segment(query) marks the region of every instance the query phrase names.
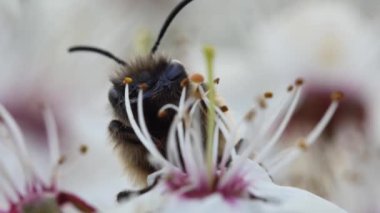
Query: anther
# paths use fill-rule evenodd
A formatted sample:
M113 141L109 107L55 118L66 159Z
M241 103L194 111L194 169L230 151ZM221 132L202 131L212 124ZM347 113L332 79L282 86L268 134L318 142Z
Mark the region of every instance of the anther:
M189 79L187 78L183 79L180 83L181 87L187 87L189 83Z
M79 150L81 154L86 154L88 150L88 146L86 145L81 145Z
M61 156L58 161L58 165L62 165L66 160L66 157L65 156Z
M293 91L294 88L293 85L289 85L287 88L288 93L289 92Z
M202 75L198 73L194 73L196 74L192 74L190 77L190 81L192 81L194 83L200 84L204 82L204 78L203 75Z
M224 112L226 112L230 109L225 105L221 106L220 107L221 111Z
M215 78L213 82L216 84L219 84L220 82L220 78Z
M266 109L267 107L267 103L265 98L260 97L258 98L258 102L259 106L263 109Z
M247 114L246 114L244 118L245 118L246 121L251 121L255 118L256 114L256 111L254 109L250 109L252 110L249 110Z
M306 151L308 147L308 145L305 138L301 138L303 139L300 139L297 145L302 151Z
M336 91L332 93L331 94L330 96L331 100L336 101L341 101L344 97L344 93L340 91Z
M133 79L129 77L125 77L123 80L124 85L125 84L129 84L133 82Z
M158 117L161 118L163 118L167 116L167 111L165 110L160 110L158 113Z
M144 83L142 83L138 85L139 89L143 90L141 91L145 91L149 88L148 84Z
M296 87L297 86L299 86L303 85L304 81L302 78L297 78L295 82Z
M271 92L265 92L264 95L265 98L269 99L273 97L273 93Z

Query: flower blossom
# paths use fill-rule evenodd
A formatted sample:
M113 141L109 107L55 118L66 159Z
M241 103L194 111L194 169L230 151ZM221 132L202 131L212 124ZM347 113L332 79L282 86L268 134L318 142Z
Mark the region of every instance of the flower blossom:
M29 151L26 145L26 141L22 132L19 126L11 115L2 104L0 107L0 152L2 153L0 159L0 195L6 202L6 206L0 205L0 213L37 212L60 212L65 205L63 204L71 204L77 209L83 212L95 212L94 208L79 197L69 192L64 191L59 187L58 178L59 165L63 163L64 159L60 154L56 123L53 114L49 108L42 109L48 139L49 157L49 161L47 167L42 169L49 171L47 176L44 176L37 167L37 161L33 161Z
M278 142L296 108L301 92L303 81L299 79L287 89L289 93L283 102L273 114L266 114L267 102L274 95L269 92L259 99L257 106L250 109L243 120L234 125L229 120L224 113L228 108L218 106L212 96L214 83L209 81L208 90L198 81L192 81L194 91L190 91L190 97L186 98L186 87L183 88L179 105L167 104L159 111L159 116L164 116L167 110L173 110L177 113L168 132L167 149L166 156L162 155L156 147L146 126L143 109L143 89L139 90L137 101L137 118L134 117L129 96L128 83L134 80L129 78L125 80L125 107L131 126L142 143L151 155L151 160L159 169L148 177L148 188L142 191L150 191L135 199L133 192L125 195L131 200L116 210L120 212L176 212L179 208L186 212L207 212L211 210L221 212L250 212L254 211L263 212L345 212L344 210L331 203L308 192L296 188L279 186L273 183L271 176L285 167L305 150L315 142L334 114L343 95L340 91L331 94L331 103L321 119L307 136L300 138L296 145L281 151L273 157L269 155L273 150L274 145ZM207 137L201 118L201 112L203 106L207 106ZM238 134L243 128L246 130L242 137ZM191 76L190 79L202 79ZM213 79L211 74L208 79ZM268 115L270 119L265 119Z

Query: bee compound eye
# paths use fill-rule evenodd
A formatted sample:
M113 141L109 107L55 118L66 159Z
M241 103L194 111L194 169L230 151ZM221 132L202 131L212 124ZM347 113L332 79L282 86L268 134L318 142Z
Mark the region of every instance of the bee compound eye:
M115 106L119 101L119 100L121 97L121 93L114 87L112 87L109 91L108 95L109 101L111 104L111 105Z
M165 76L168 80L173 81L180 79L181 77L185 77L186 75L184 68L180 63L174 62L175 63L170 63L166 69L164 74Z

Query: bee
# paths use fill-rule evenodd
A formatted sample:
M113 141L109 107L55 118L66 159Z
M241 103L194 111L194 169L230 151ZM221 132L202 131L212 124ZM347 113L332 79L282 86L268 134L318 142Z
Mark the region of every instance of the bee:
M168 58L156 53L160 43L170 24L181 10L193 0L182 0L171 12L167 17L151 50L150 54L146 56L137 58L133 61L129 63L122 60L105 50L96 47L86 46L74 46L69 49L69 52L84 51L98 53L111 59L122 66L122 70L118 72L111 80L112 86L108 94L108 99L113 110L114 118L109 124L108 129L118 151L129 173L134 174L136 180L146 185L146 177L157 169L148 161L148 152L136 135L129 122L125 107L124 99L125 83L123 82L126 77L133 79L133 82L128 84L129 88L129 96L133 113L137 118L137 97L139 89L144 89L143 101L144 105L144 115L146 124L154 142L160 152L165 156L166 154L166 144L167 134L175 114L175 111L168 111L164 117L158 115L160 108L169 103L177 105L180 99L182 87L191 87L190 84L184 84L188 77L187 73L183 65L179 61ZM118 201L127 196L128 191L124 191L118 194ZM144 193L149 187L140 191ZM187 88L187 92L191 88Z

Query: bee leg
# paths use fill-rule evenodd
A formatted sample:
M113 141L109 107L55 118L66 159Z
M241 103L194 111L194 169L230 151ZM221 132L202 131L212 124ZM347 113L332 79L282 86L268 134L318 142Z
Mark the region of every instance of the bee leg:
M140 140L137 137L134 131L131 127L126 126L121 122L117 120L112 120L110 123L108 128L111 135L116 141L121 142L127 142L131 143L140 144Z
M154 182L150 185L140 190L126 190L122 191L117 194L117 202L121 203L120 202L128 200L130 198L138 196L150 191L151 190L156 186L160 177L157 177Z

